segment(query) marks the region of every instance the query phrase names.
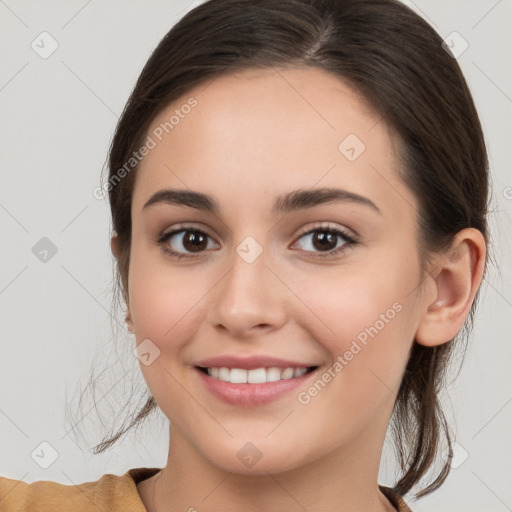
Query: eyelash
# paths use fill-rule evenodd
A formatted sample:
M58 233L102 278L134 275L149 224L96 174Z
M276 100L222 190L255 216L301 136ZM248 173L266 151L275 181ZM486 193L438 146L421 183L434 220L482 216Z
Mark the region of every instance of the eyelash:
M320 258L331 257L352 247L359 243L357 238L338 228L327 226L319 226L301 233L298 237L298 240L307 235L317 232L327 232L341 237L345 243L339 248L324 252L314 252L306 251L307 257L316 258ZM166 245L167 241L175 234L185 232L190 232L199 233L209 238L213 238L205 232L193 226L186 226L177 228L169 232L161 234L155 241L167 255L179 260L183 258L190 259L199 257L203 253L198 253L194 255L173 251Z

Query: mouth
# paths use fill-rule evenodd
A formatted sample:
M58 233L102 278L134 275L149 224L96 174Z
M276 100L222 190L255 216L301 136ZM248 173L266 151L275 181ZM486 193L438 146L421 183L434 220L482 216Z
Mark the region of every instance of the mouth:
M293 391L307 384L319 371L320 366L285 366L281 367L275 366L267 366L255 367L249 369L224 366L197 366L193 367L206 391L212 396L223 402L235 407L255 407L264 405L290 396Z
M235 384L262 384L298 378L304 375L312 372L316 370L319 366L301 367L287 367L283 368L277 367L263 367L251 369L220 367L209 367L195 366L198 370L214 379Z

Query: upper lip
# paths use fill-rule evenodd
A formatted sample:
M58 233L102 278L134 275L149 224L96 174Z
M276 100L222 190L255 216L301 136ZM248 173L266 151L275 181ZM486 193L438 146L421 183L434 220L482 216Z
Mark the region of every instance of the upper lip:
M263 367L266 368L274 367L283 368L308 368L312 366L317 366L307 363L302 363L270 356L258 356L242 357L227 355L222 356L217 356L199 361L194 365L201 367L209 367L218 368L222 367L233 368L237 368L249 370Z

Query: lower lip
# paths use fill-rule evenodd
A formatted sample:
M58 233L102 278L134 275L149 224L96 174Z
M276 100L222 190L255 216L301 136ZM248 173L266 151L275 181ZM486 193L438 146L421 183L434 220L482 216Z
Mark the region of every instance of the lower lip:
M266 404L279 398L297 388L318 371L318 369L306 373L299 377L283 380L258 384L244 383L240 384L236 384L211 377L197 368L195 368L207 389L215 396L221 400L229 404L248 407Z

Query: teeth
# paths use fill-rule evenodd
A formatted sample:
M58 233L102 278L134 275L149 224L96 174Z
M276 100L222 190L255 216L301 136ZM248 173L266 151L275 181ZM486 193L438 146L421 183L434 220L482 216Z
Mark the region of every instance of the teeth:
M293 378L294 370L293 368L287 368L283 370L281 374L281 379L286 380Z
M230 376L230 372L228 368L222 367L224 368L219 368L219 372L218 377L219 379L225 381L229 381Z
M250 383L264 383L267 381L266 370L263 368L257 368L259 369L255 369L247 371L247 382Z
M246 370L234 368L230 370L229 379L230 383L247 383L248 373Z
M294 371L294 377L298 377L306 373L307 371L307 369L305 368L296 368Z
M275 367L271 367L266 370L266 381L268 382L272 382L277 381L281 379L281 371L280 369Z
M249 370L234 368L220 367L222 368L207 368L207 372L210 376L224 381L238 384L243 383L254 383L258 384L268 382L272 382L280 380L286 380L301 376L307 372L307 367L295 368L279 368L275 367L265 368L260 368Z

